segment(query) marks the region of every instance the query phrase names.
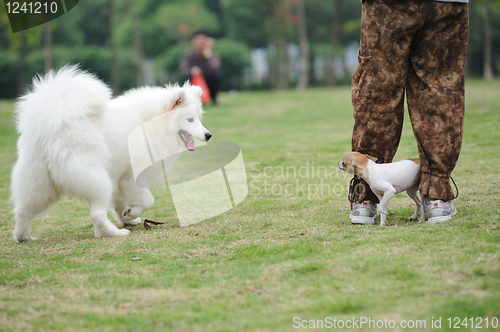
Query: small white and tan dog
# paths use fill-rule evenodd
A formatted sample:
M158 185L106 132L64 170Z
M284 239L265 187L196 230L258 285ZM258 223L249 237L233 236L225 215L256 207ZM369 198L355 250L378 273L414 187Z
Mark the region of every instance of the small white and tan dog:
M421 170L419 158L399 161L394 163L376 164L377 158L357 152L350 152L343 157L342 161L338 163L339 169L364 179L379 199L380 203L378 210L381 215L381 226L385 225L387 215L395 215L387 210L389 200L396 194L406 191L408 195L416 203L416 209L413 215L408 219L417 221L422 204L417 195L419 187L421 175Z

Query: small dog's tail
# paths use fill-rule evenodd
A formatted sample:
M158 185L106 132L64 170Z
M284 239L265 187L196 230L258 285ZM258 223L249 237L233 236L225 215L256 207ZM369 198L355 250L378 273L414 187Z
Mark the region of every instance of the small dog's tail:
M418 158L409 158L407 159L413 162L418 165L420 165L420 159Z
M56 71L51 71L44 75L38 75L33 80L31 90L19 98L16 108L17 129L19 133L54 132L64 126L70 126L89 116L101 113L112 96L112 90L94 75L88 72L80 70L77 65L67 65Z

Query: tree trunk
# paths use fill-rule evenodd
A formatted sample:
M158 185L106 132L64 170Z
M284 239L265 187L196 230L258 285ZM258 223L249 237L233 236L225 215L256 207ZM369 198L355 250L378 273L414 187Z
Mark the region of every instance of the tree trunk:
M300 48L300 69L299 78L297 84L297 90L305 90L309 82L309 77L310 55L309 57L310 50L308 38L307 33L304 0L297 0L298 33Z
M113 14L114 4L114 0L108 0L108 35L109 43L111 50L111 80L110 84L114 94L117 95L119 92L119 61L118 50L114 35Z
M279 43L276 31L278 28L277 18L275 14L274 8L273 8L270 16L271 36L270 34L271 42L272 46L274 46L274 54L270 58L270 81L271 89L274 90L278 89L279 85L279 72L280 60Z
M289 73L288 54L287 50L286 31L286 21L284 16L283 5L284 4L283 0L274 0L272 3L270 18L271 28L271 39L272 43L275 47L275 55L272 62L271 75L272 73L271 82L271 87L274 89L285 89L288 87Z
M278 89L287 89L289 81L289 67L288 46L286 38L286 19L284 15L284 2L281 0L276 1L275 13L277 20L277 30L276 28L277 36L277 48L279 56L278 59Z
M286 39L284 35L279 37L278 47L280 55L279 66L279 81L278 88L284 90L288 88L290 72L288 52L288 47Z
M491 27L489 17L489 13L488 15L491 0L486 0L482 8L482 13L484 24L484 72L483 70L484 79L489 80L493 79L494 76L492 62L492 48L491 31Z
M310 58L309 65L310 63L309 70L309 86L314 86L317 84L315 68L315 58L314 54L310 53Z
M135 13L132 6L131 0L124 0L124 3L128 12L130 18L132 22L133 33L134 45L135 50L137 59L140 78L140 85L145 84L146 78L144 64L144 54L141 35L140 24L139 19Z
M47 72L51 70L53 66L52 55L52 29L51 22L46 22L43 26L45 52L45 56L44 71Z
M271 44L274 48L274 54L269 53L270 73L269 78L271 89L285 89L288 87L289 75L289 64L286 34L286 20L284 6L286 1L282 0L252 0L265 11L270 25L270 38ZM271 52L272 48L269 49Z
M330 40L331 44L331 48L329 60L327 70L327 76L326 80L328 86L336 86L336 81L335 64L337 55L339 50L340 40L340 36L342 24L341 22L342 16L341 7L342 9L342 0L333 0L333 18L331 28L331 36Z

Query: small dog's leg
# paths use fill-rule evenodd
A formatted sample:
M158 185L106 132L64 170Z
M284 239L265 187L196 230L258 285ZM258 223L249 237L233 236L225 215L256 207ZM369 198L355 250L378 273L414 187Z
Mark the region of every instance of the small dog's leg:
M380 217L381 221L380 222L380 226L385 226L386 222L387 215L386 214L382 214L381 212Z
M383 214L387 216L394 216L394 213L388 210L386 211L378 211L382 214Z
M384 227L387 215L393 215L393 213L387 211L388 205L388 203L390 200L394 195L396 191L392 186L391 187L386 189L382 198L379 205L378 210L381 214L381 221L380 225Z
M424 199L424 195L422 194L420 194L420 198L422 207L422 213L419 220L419 223L424 223L425 221L425 210L423 205Z
M415 212L414 213L409 219L409 220L414 221L418 219L420 210L422 205L421 202L418 197L417 192L419 187L419 183L407 189L406 191L409 197L415 202L416 206Z
M419 210L420 209L416 209L413 215L409 217L409 218L410 221L414 221L418 219L420 217Z

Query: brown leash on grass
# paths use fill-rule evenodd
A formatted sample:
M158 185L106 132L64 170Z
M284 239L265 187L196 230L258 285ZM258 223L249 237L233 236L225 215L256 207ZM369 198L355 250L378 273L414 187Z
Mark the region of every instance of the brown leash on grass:
M164 224L164 222L158 222L147 219L144 219L144 224L143 222L144 227L146 230L150 230L152 227L148 224L161 225L159 224Z

